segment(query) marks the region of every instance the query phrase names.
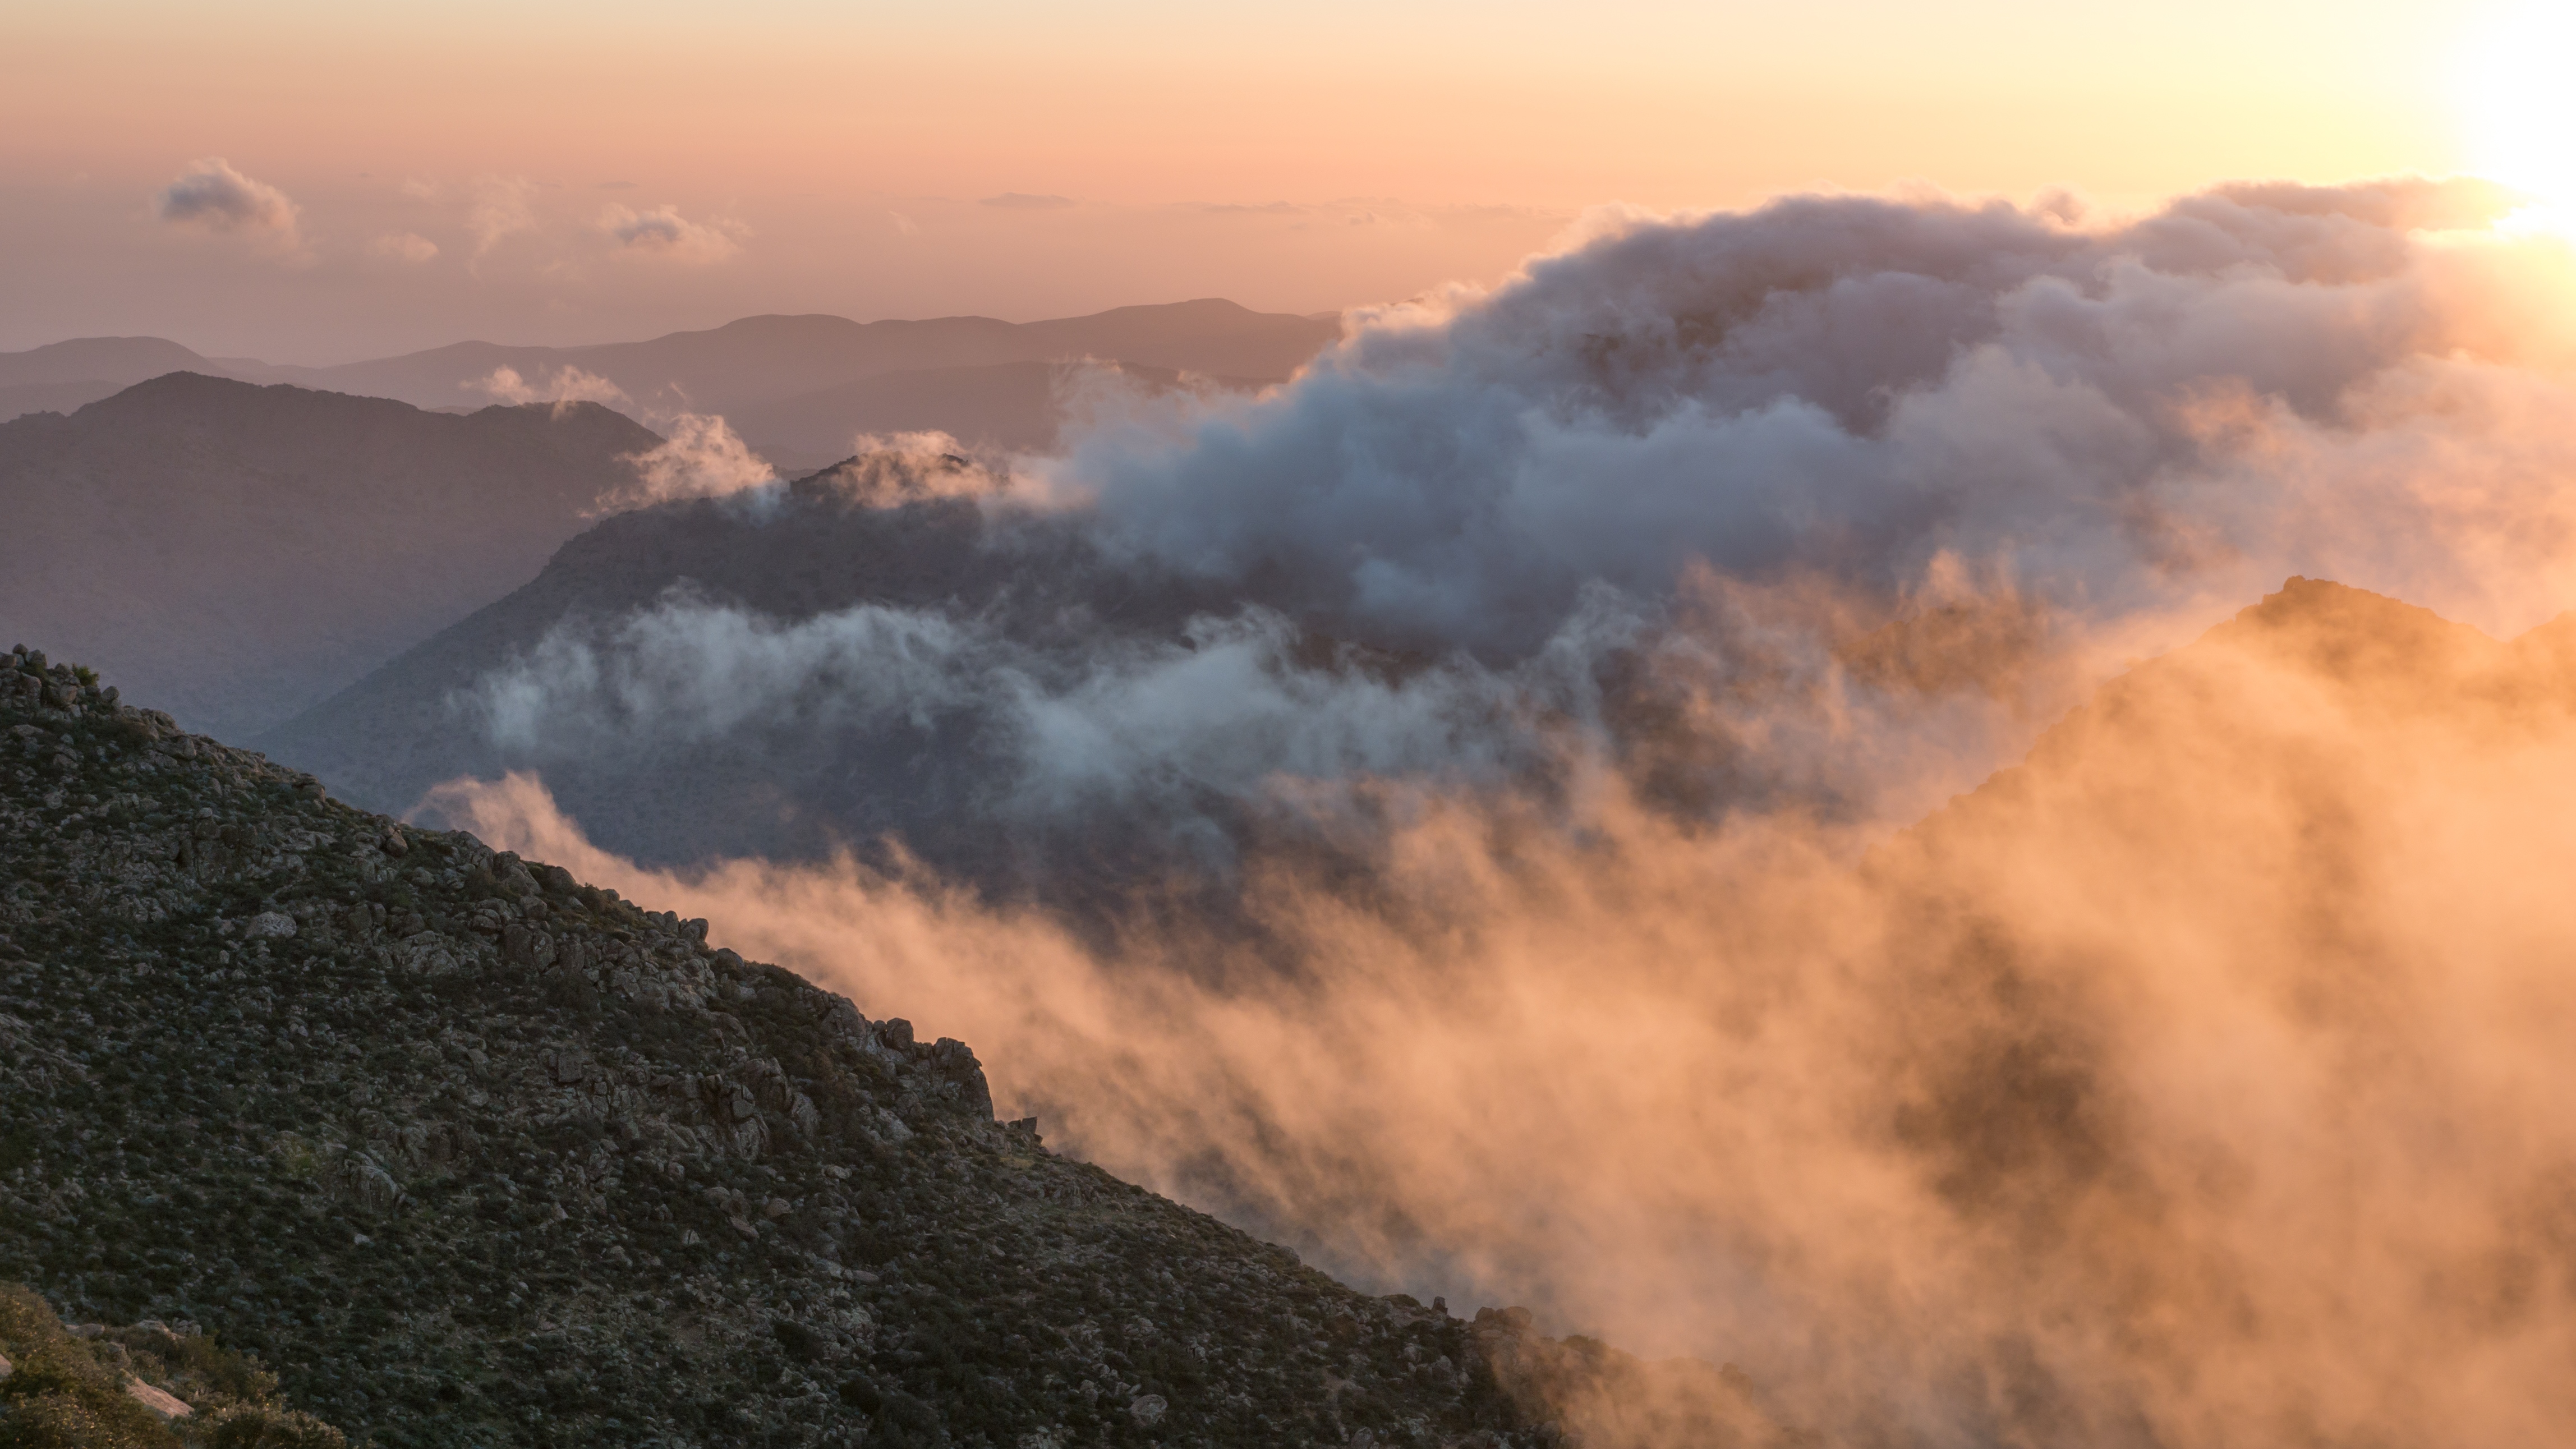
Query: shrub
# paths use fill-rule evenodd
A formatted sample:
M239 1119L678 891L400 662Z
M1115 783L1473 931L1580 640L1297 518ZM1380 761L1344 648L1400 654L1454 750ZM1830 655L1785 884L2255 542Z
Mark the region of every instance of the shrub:
M9 1399L5 1413L0 1411L0 1449L159 1449L163 1446L176 1446L178 1442L147 1410L118 1394L123 1409L81 1395L50 1393L23 1399Z
M122 1375L101 1364L81 1342L63 1333L57 1320L52 1322L55 1338L25 1349L8 1380L0 1380L0 1403L7 1411L0 1419L0 1449L176 1449L179 1440L153 1414L123 1391Z
M210 1449L347 1449L347 1440L341 1431L300 1411L257 1405L234 1405L207 1415L205 1425L191 1434L191 1440Z

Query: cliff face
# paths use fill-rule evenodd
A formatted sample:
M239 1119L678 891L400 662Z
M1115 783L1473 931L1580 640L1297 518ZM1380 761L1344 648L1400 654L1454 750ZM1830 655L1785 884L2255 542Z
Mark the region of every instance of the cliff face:
M0 656L0 1189L0 1279L25 1279L78 1319L190 1321L274 1366L297 1404L378 1443L1177 1444L1525 1442L1531 1435L1467 1324L1403 1298L1369 1299L1220 1223L1044 1150L1033 1123L997 1124L975 1055L709 943L705 924L646 909L460 835L418 831L327 799L312 779L179 730L78 673L23 652Z

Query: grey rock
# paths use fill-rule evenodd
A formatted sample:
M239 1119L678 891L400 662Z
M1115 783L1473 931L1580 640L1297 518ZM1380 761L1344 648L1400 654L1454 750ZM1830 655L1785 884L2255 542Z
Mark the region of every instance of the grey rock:
M243 936L248 940L282 939L292 938L298 934L298 925L291 915L277 911L264 911L251 917L243 928Z

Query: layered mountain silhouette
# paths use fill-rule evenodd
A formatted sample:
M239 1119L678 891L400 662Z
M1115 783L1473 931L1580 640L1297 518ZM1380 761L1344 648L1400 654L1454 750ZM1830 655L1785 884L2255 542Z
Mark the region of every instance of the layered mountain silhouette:
M148 337L75 339L16 353L0 354L0 421L38 411L67 412L112 395L130 385L173 372L189 372L212 376L233 376L233 368L204 357L173 341ZM264 370L264 363L247 365Z
M0 482L13 561L0 575L0 618L22 638L50 639L100 663L195 725L247 733L288 718L402 649L522 583L610 496L635 482L627 457L661 441L633 421L596 405L488 407L465 417L429 413L400 402L179 373L138 384L68 415L41 413L0 424Z
M492 399L483 382L506 367L540 387L568 367L613 383L640 403L728 414L882 374L1093 358L1172 370L1263 381L1283 379L1339 334L1338 323L1284 314L1262 314L1216 298L1174 304L1124 307L1094 315L1021 324L974 316L861 323L828 315L772 315L741 319L710 330L674 333L646 341L570 347L526 347L470 342L392 358L317 369L281 368L277 380L403 399L425 407L481 404Z
M828 315L767 315L636 342L555 348L467 342L400 356L324 367L270 364L247 358L210 359L158 337L78 339L0 356L0 419L38 410L66 411L162 373L181 371L402 400L427 409L475 408L510 399L507 378L539 397L561 396L575 373L574 396L597 396L638 416L686 411L725 413L751 441L829 460L847 453L853 433L938 429L971 441L1035 448L1052 442L1061 411L1060 365L1090 361L1117 366L1148 387L1170 386L1179 373L1244 388L1282 381L1340 334L1335 319L1255 312L1222 299L1204 299L1021 324L973 316L861 323ZM594 378L623 395L603 395Z

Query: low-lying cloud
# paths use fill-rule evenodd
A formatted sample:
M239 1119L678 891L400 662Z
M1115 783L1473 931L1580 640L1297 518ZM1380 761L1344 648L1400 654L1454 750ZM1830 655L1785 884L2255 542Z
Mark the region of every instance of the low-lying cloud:
M1386 784L1365 873L1277 856L1254 864L1247 894L1264 946L1144 913L1105 948L1037 910L997 908L914 872L740 861L680 874L647 871L593 849L529 776L446 791L431 804L487 839L713 920L724 941L979 1046L1005 1112L1035 1111L1059 1146L1276 1234L1365 1281L1462 1302L1529 1302L1549 1328L1741 1366L1772 1416L1833 1443L2522 1445L2576 1407L2556 1366L2576 1340L2576 1262L2568 1247L2576 1140L2556 1105L2576 1084L2560 1045L2576 1014L2559 965L2576 931L2558 876L2576 837L2576 722L2562 704L2525 716L2479 692L2483 639L2412 638L2413 621L2327 598L2138 674L2013 783L1851 864L1862 836L1782 813L1702 831L1640 804L1605 770L1567 823L1516 792ZM2360 669L2334 661L2359 629L2391 653ZM1636 1443L1596 1421L1589 1443Z
M1780 1419L1850 1444L2522 1444L2576 1411L2555 1368L2576 1343L2576 1141L2564 1127L2568 820L2576 819L2566 658L2301 584L2270 614L2121 680L1975 803L1902 831L2021 752L2097 686L2301 573L2376 589L2509 636L2576 599L2576 271L2564 241L2485 230L2497 199L2475 186L2402 182L2334 189L2227 187L2108 230L2077 227L2066 210L1806 197L1741 215L1596 217L1581 242L1505 283L1373 312L1289 387L1103 407L1065 454L914 493L929 457L887 464L850 536L909 540L981 520L965 559L995 578L779 614L685 588L631 614L568 620L468 695L490 737L534 769L571 756L760 766L777 740L851 740L857 795L888 794L970 748L982 789L924 793L907 829L977 821L1089 882L1135 859L1108 911L966 885L896 853L652 872L593 846L532 774L447 787L431 803L489 838L711 916L725 939L978 1045L1004 1098L1059 1122L1070 1146L1392 1286L1534 1305L1551 1327L1743 1365ZM1139 828L1208 843L1228 883L1223 913L1174 884L1174 854L1108 850ZM745 528L814 529L826 500L782 491Z
M602 501L603 510L643 506L680 499L731 495L776 481L776 471L749 448L720 416L680 413L652 417L667 436L662 444L626 459L637 470L634 488Z
M462 381L459 385L488 395L503 403L519 405L535 402L563 403L588 401L622 408L633 403L625 391L614 382L576 367L567 365L558 367L539 382L530 382L514 367L502 366L483 376Z

